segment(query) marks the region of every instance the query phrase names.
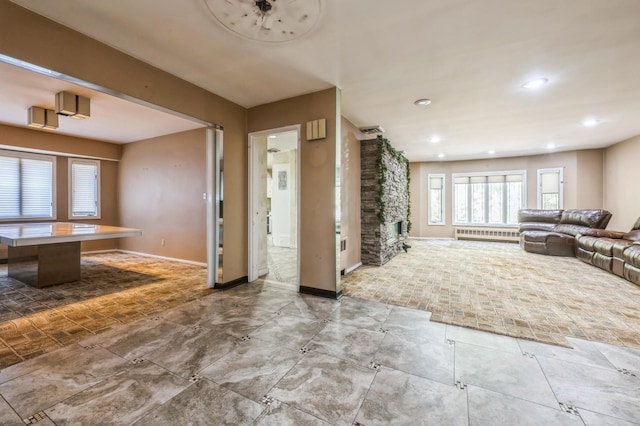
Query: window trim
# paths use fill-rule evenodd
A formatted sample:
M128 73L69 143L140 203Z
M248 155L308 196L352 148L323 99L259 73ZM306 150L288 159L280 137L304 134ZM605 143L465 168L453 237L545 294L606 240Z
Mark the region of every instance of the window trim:
M427 221L428 225L433 226L446 226L446 174L442 173L430 173L427 177L428 181L427 208ZM441 213L442 221L438 222L432 220L431 213L431 178L442 178L441 201Z
M558 209L564 209L564 195L563 197L564 189L564 177L563 175L564 167L554 167L552 168L537 169L537 208L542 210L542 184L541 175L545 173L554 172L558 172L559 176L559 204Z
M457 222L455 214L455 179L458 177L476 177L480 176L482 177L506 175L522 175L522 184L523 188L521 209L522 208L526 207L527 201L527 170L518 170L495 171L452 173L451 179L452 183L452 226L492 227L497 228L518 227L517 223L513 224L503 223L498 224L465 222Z
M88 220L101 219L101 165L99 160L95 160L75 158L68 158L68 220ZM73 164L82 164L95 166L97 175L96 180L96 216L79 216L73 215Z
M52 172L51 180L52 188L51 192L52 202L51 206L52 210L51 216L33 217L0 218L0 223L15 222L40 221L44 220L51 221L57 220L57 157L53 155L38 154L19 151L0 149L0 156L4 156L45 161L50 161L52 165L51 173Z

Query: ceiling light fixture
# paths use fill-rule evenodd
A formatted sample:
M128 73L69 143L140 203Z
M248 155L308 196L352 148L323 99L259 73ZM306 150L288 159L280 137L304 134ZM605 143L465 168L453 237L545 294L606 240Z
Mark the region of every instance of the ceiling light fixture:
M54 129L58 128L59 124L58 117L54 110L33 106L28 109L28 126L38 128Z
M556 145L553 143L548 143L546 146L546 147L548 150L552 150L556 148Z
M445 156L445 154L443 153L439 153L437 157L440 158L444 158Z
M593 118L589 118L584 120L583 119L582 125L586 127L593 127L599 124L600 121L597 119Z
M430 99L422 98L424 99L419 99L413 102L417 106L425 106L429 105L432 101Z
M537 78L539 79L532 80L527 82L522 85L523 88L530 90L535 90L540 88L547 84L550 81L546 78Z
M430 142L434 144L441 142L441 138L439 136L435 135L431 137Z
M492 155L496 153L496 151L494 150L489 150L487 153L490 155Z
M278 137L275 135L268 135L269 140L270 139L274 139Z
M90 117L90 102L89 98L77 95L67 91L63 91L56 94L55 99L55 110L57 114L67 116L78 119L84 119Z
M222 26L236 35L249 39L264 42L276 43L290 41L301 37L310 32L315 26L321 16L321 0L292 1L260 0L205 0L206 5L211 13Z

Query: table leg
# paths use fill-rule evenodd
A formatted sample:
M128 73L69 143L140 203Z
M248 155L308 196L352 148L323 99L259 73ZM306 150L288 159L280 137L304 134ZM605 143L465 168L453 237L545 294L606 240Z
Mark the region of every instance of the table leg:
M67 243L44 244L33 246L14 247L8 246L8 276L38 288L80 280L80 242L71 242Z

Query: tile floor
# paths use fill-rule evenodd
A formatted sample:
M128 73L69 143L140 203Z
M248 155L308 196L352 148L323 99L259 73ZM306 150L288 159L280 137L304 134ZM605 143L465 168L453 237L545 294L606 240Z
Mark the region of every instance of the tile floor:
M128 424L143 425L388 425L628 425L640 423L640 350L572 339L574 350L432 322L428 312L346 297L338 301L318 298L259 284L248 284L223 292L218 292L139 321L123 325L56 350L0 370L0 425Z

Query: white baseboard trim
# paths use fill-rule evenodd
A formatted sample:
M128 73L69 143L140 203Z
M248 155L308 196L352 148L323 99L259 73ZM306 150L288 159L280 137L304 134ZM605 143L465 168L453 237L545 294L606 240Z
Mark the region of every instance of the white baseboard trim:
M362 262L358 262L358 263L354 265L349 268L345 269L345 275L353 271L361 266L362 266Z
M89 254L93 254L110 253L120 251L117 249L104 249L106 250L101 250L85 251L81 252L81 255Z
M198 266L207 267L207 264L203 262L199 262L182 259L156 255L145 253L118 249L114 251L128 254L137 255L141 256L166 260L183 263L194 265Z

